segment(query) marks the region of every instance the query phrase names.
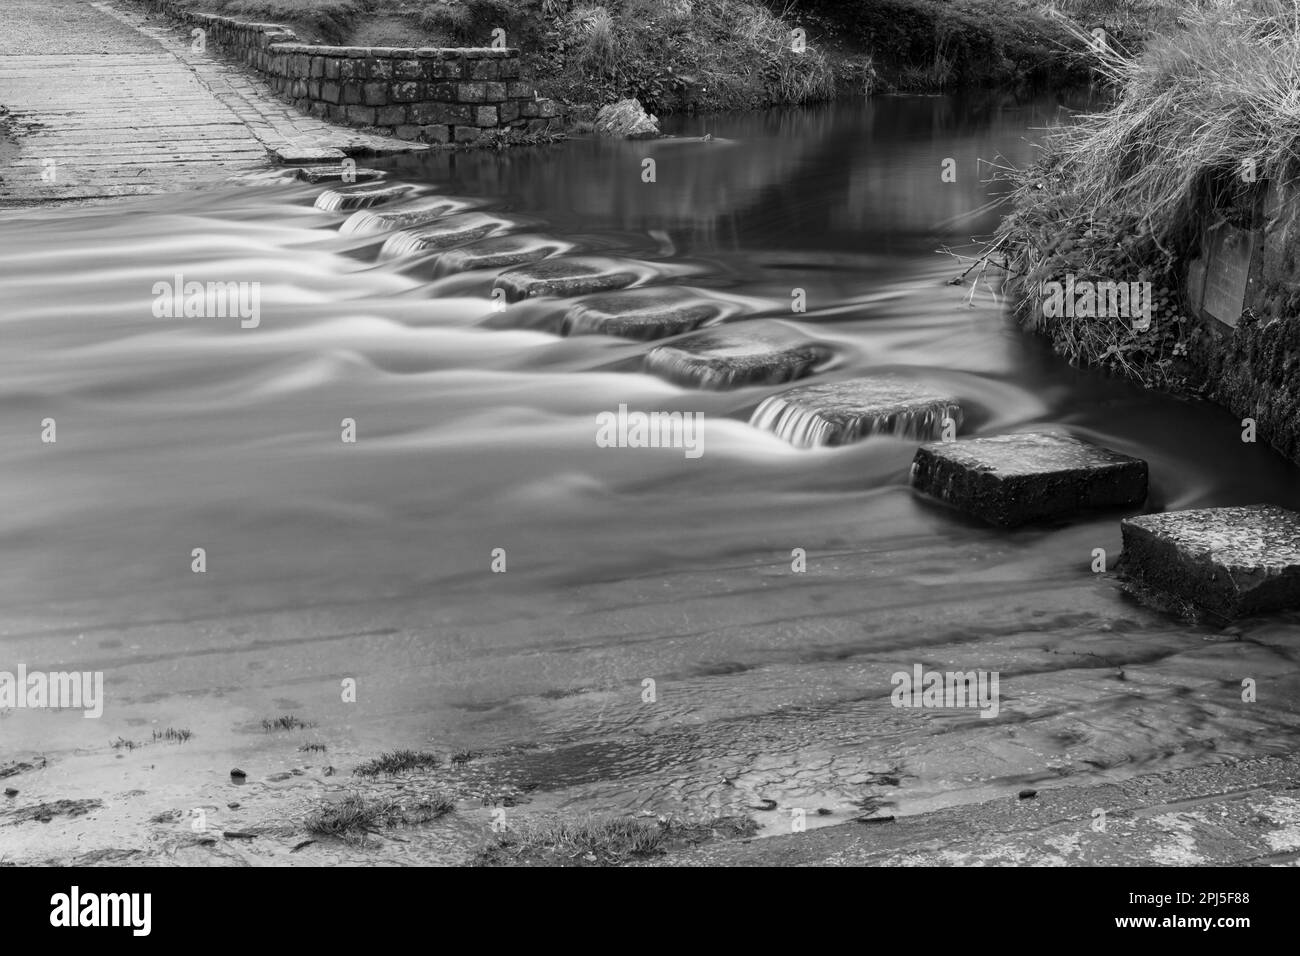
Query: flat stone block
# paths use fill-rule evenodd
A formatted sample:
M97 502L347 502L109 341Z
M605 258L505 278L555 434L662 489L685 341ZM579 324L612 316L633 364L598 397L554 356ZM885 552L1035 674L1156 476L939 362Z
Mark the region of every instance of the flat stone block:
M315 163L323 163L333 160L341 160L347 157L343 151L333 148L290 144L275 148L273 154L280 163L292 165Z
M393 186L367 186L326 190L317 197L314 207L326 211L345 211L366 208L400 199L414 188L408 185L395 185Z
M567 312L560 326L563 335L602 334L644 341L667 337L693 331L702 325L721 317L727 310L724 304L688 290L671 287L659 288L652 287L592 296L581 301Z
M1181 511L1137 516L1120 522L1124 550L1117 568L1121 575L1141 587L1177 597L1226 620L1257 613L1300 609L1300 514L1271 504L1246 506Z
M571 244L559 240L529 235L509 235L485 239L446 252L438 260L439 271L443 273L458 272L476 269L505 268L539 261L565 252L572 248Z
M741 326L707 331L652 349L645 358L646 370L677 384L712 390L724 390L749 386L778 384L797 379L808 373L827 356L823 349L769 331Z
M919 448L912 464L912 486L919 491L993 524L1007 527L1099 509L1140 506L1147 496L1147 462L1066 435L1051 433L1014 433L959 441L926 443Z
M873 435L890 435L902 438L931 440L941 436L945 419L952 419L954 431L962 424L962 411L954 397L905 379L885 376L803 386L769 397L760 404L751 417L750 425L774 433L797 447L836 446L852 443Z
M354 177L349 182L367 182L380 178L383 174L377 170L359 167L346 169L341 165L305 166L300 168L295 172L298 179L315 184L323 182L344 182L344 176Z
M510 220L483 213L472 212L448 216L432 224L416 229L398 232L386 241L380 252L380 258L392 258L435 251L470 242L513 228L516 224Z
M597 257L567 257L553 259L508 271L497 277L493 287L504 290L507 302L542 296L570 296L626 287L637 281L641 274L637 269L628 267L616 260Z

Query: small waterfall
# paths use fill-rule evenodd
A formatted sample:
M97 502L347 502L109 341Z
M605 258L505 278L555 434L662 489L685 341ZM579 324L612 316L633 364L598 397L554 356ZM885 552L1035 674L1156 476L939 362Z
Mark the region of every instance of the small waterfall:
M464 244L513 227L513 221L475 212L443 218L426 228L402 230L389 237L381 248L380 259L391 259Z
M315 201L315 208L326 212L345 211L365 208L389 202L406 195L415 188L409 185L394 185L392 186L371 186L348 189L328 189L321 193Z
M798 388L766 398L749 419L752 426L770 432L800 448L844 445L875 435L888 435L904 439L931 440L941 437L945 419L951 419L955 429L959 429L963 420L962 408L952 398L899 378L861 379Z
M408 229L431 225L451 214L462 211L470 206L468 202L447 198L441 198L421 204L417 207L392 209L378 212L363 209L355 213L341 224L339 231L343 235L375 235L400 229Z

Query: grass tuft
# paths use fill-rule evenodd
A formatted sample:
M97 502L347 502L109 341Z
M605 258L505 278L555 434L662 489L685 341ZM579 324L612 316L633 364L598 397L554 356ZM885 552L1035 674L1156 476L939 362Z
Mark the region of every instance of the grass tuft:
M354 771L354 776L373 777L381 775L394 775L410 771L434 769L440 765L441 761L437 755L430 752L418 752L407 749L383 753L378 757L359 765Z
M260 724L266 732L279 731L292 731L312 726L294 715L282 715L275 718L263 719Z
M395 800L367 798L356 794L350 794L340 801L325 803L310 813L305 822L305 828L310 833L323 836L344 837L373 832L386 827L423 824L440 818L456 810L454 803L447 795L437 794L426 797L414 804L403 804Z
M758 828L747 817L721 817L698 823L659 819L588 816L575 820L554 820L529 821L498 834L494 842L479 852L474 861L480 865L542 864L546 865L615 866L631 860L660 854L673 847L696 844L717 837L729 838L751 836Z

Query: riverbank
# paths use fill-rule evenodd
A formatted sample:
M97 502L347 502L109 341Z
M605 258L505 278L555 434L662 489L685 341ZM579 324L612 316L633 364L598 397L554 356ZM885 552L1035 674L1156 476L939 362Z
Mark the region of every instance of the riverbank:
M1300 293L1295 227L1297 208L1291 184L1299 166L1300 120L1293 94L1300 81L1300 37L1294 0L1262 0L1254 6L1188 13L1179 26L1154 39L1143 53L1129 56L1114 48L1103 49L1098 62L1120 94L1114 105L1062 127L1046 139L1041 159L1018 177L1012 210L994 241L995 258L1008 257L1014 306L1024 326L1046 336L1057 351L1075 364L1097 366L1150 387L1216 400L1239 417L1243 443L1259 440L1300 463L1300 383L1294 373ZM1136 318L1092 296L1093 282L1151 293L1143 316ZM1081 291L1064 309L1043 291L1055 282Z

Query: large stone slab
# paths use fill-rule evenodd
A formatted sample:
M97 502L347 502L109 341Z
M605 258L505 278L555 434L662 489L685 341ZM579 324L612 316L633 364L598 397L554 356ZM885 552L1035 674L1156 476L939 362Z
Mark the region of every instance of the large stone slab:
M542 296L563 297L621 288L631 285L644 275L645 269L637 264L610 258L573 256L556 258L506 271L497 277L493 287L503 289L507 301L513 302Z
M645 357L645 366L648 371L677 384L712 390L723 390L748 386L778 384L803 377L828 356L822 348L748 326L742 323L736 327L705 331L653 349Z
M351 183L363 183L382 178L383 173L378 170L362 167L346 168L341 164L318 166L306 166L298 168L295 173L297 179L314 184L326 182Z
M574 305L564 316L560 331L565 335L602 334L646 341L690 332L735 310L726 303L706 297L695 291L673 287L651 287L591 296Z
M535 262L570 251L574 247L571 243L548 237L525 234L492 237L450 250L440 256L438 260L438 270L441 274L479 269L506 268Z
M950 442L927 443L919 448L912 464L912 486L918 491L998 526L1011 527L1091 510L1139 506L1146 499L1148 470L1146 462L1066 435L1051 433L1017 433Z
M909 380L886 376L802 386L771 396L761 403L750 418L750 425L778 435L797 447L834 446L848 444L873 435L883 434L904 438L935 439L942 434L945 419L951 419L955 431L962 423L962 410L952 396Z
M453 214L470 210L475 205L473 201L442 196L377 211L365 209L358 210L338 227L341 235L373 235L404 229L412 229L431 225Z
M407 196L415 187L408 185L371 185L326 190L316 198L315 208L325 211L347 211L381 205Z
M1279 610L1300 609L1300 514L1271 504L1181 511L1137 516L1120 523L1124 549L1117 569L1122 576L1143 588L1178 598L1223 619Z
M481 239L508 230L516 225L514 221L486 213L471 212L446 217L428 225L412 230L401 230L385 241L380 253L381 258L391 258L434 251Z

